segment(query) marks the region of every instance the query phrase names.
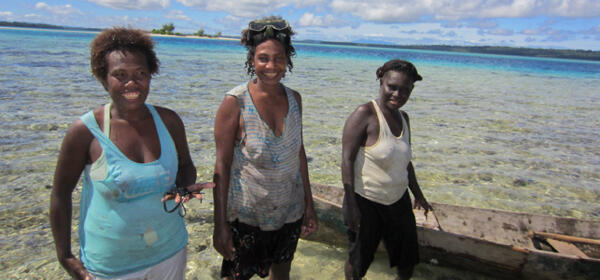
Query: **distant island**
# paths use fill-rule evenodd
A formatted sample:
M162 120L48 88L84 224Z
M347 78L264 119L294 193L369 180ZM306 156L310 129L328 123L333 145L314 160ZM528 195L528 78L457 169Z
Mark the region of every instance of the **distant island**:
M584 50L560 49L527 48L523 47L489 46L464 46L442 45L403 45L381 44L365 43L307 40L302 42L336 45L351 46L361 46L387 48L428 50L467 53L494 54L501 55L510 55L547 58L556 58L586 60L600 61L600 51ZM69 27L38 23L12 22L0 21L0 26L27 28L60 29L63 30L88 31L102 31L102 29L96 28ZM202 29L194 34L187 34L173 33L172 36L199 36L235 38L231 36L223 36L219 33L214 36L209 36L203 33ZM156 29L151 32L161 34L160 29ZM163 28L168 25L163 25Z
M416 49L422 50L445 51L450 52L473 53L524 56L532 57L555 58L589 60L600 61L600 51L563 49L550 49L534 48L518 47L496 46L464 46L442 45L395 45L383 44L361 43L334 42L326 41L312 41L323 44L341 45L356 46L365 46L385 48Z
M96 28L91 28L73 27L69 27L54 25L39 23L16 22L12 22L0 21L0 26L14 27L29 28L53 29L67 30L90 31L102 31L102 29Z

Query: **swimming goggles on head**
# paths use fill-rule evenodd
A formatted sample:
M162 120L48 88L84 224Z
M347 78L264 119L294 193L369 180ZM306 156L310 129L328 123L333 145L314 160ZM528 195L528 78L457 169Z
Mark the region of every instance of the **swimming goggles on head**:
M289 28L289 23L285 20L281 20L277 19L279 20L261 20L251 21L248 26L248 29L255 32L259 32L263 31L269 27L275 30L280 31Z

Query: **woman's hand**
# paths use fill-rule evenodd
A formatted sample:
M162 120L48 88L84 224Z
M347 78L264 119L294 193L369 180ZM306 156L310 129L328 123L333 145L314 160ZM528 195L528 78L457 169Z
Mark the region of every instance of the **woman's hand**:
M92 278L90 274L88 273L83 264L80 260L73 256L71 256L61 261L60 261L62 265L69 274L69 275L75 279L80 280L91 280Z
M359 232L361 216L360 212L357 207L348 207L347 211L347 220L346 222L349 229L354 232Z
M220 226L215 224L213 235L213 246L223 257L226 260L233 261L235 254L235 247L234 247L230 229L228 224L220 225Z
M197 199L202 200L202 195L201 191L205 189L215 188L215 183L211 182L207 182L205 183L196 183L189 186L187 186L187 190L191 192L191 196L196 198Z
M163 202L169 200L174 199L176 203L185 202L189 201L193 196L197 199L202 200L203 196L202 189L215 188L215 184L212 182L207 182L205 183L197 183L187 186L186 190L192 194L182 196L177 192L166 194L160 201Z
M304 215L303 223L301 227L301 237L305 237L307 236L318 229L318 223L316 213L314 209L314 207L310 206L311 207L306 207Z
M433 210L432 206L430 205L424 197L425 196L421 196L419 197L415 197L414 205L413 208L416 209L424 209L425 212L424 213L426 217L428 213L431 210Z

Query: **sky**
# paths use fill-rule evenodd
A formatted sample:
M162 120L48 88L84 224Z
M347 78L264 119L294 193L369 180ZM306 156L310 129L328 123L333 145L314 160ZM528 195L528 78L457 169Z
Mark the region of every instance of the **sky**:
M55 0L38 1L22 0L2 0L0 4L0 21L17 21L77 27L104 28L115 26L133 27L146 30L159 29L165 24L174 23L176 33L192 34L201 29L207 34L215 34L219 32L223 35L238 36L250 20L272 15L281 16L287 20L297 34L295 40L315 40L406 45L475 45L595 50L600 52L600 0L367 0L237 0L233 1L213 0L86 0L75 1Z

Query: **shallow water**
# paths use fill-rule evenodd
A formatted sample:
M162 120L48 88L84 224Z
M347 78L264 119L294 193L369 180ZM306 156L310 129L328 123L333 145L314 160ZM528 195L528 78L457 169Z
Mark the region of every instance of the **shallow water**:
M597 86L600 82L600 63L417 51L296 44L298 54L294 59L294 69L283 82L303 95L304 135L312 182L340 185L341 132L346 117L359 105L377 96L378 85L374 70L389 58L398 57L414 61L424 79L418 83L404 110L410 114L414 161L418 179L427 198L431 201L600 220L600 97ZM75 32L0 30L0 233L0 250L4 251L0 264L0 274L17 279L56 279L67 277L57 264L47 216L51 182L60 143L70 123L87 111L108 102L108 96L90 73L88 44L95 34ZM160 75L154 76L148 103L166 106L178 112L185 124L191 152L201 180L210 180L215 157L212 130L214 115L225 92L248 79L243 68L245 57L244 49L231 41L158 38L157 53L162 62ZM202 203L192 202L187 220L190 235L188 279L217 279L220 258L211 245L211 199ZM294 279L341 279L345 249L301 240L292 271ZM477 276L430 265L420 265L416 272L416 279L481 279ZM387 269L385 254L374 263L367 279L393 279L393 271ZM74 230L73 253L77 250ZM72 226L76 227L77 206ZM73 198L79 200L78 191Z

